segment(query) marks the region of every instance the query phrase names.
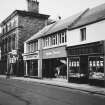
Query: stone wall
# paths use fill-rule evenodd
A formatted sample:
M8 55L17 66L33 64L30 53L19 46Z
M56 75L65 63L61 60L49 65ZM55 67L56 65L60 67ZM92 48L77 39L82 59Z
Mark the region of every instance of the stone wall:
M28 17L19 16L19 27L20 27L18 31L18 36L19 34L18 39L19 37L18 41L19 43L18 44L19 50L20 48L23 53L24 49L23 43L24 44L23 42L27 40L29 38L34 34L36 33L43 28L46 24L46 22L47 20L39 18L32 17L26 16Z

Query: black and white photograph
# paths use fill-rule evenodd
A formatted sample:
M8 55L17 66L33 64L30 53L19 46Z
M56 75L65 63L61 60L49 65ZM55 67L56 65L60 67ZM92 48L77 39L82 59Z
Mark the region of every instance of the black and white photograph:
M105 105L105 0L0 0L0 105Z

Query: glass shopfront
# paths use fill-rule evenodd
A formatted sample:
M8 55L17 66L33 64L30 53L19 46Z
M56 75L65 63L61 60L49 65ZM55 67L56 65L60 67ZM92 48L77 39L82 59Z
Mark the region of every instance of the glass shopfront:
M79 79L79 82L83 82L97 85L103 86L104 84L105 79L104 62L104 45L105 47L104 41L99 41L101 42L97 42L81 45L76 46L72 46L68 48L67 47L68 59L68 78L71 82L72 80L75 81L76 79L76 83Z
M28 75L31 76L38 76L38 61L36 60L29 60L28 62L27 60L28 68Z
M67 62L66 58L56 58L58 59L54 58L56 59L49 59L43 60L43 77L54 78L62 78L66 79L67 77Z
M69 77L75 77L80 78L81 74L80 73L80 58L78 57L70 57L69 60Z
M93 79L104 80L104 60L103 56L89 56L88 60L89 66L89 79Z
M44 49L43 52L43 77L54 78L62 78L66 79L67 77L67 55L65 46L59 46L61 47L57 47L48 49Z

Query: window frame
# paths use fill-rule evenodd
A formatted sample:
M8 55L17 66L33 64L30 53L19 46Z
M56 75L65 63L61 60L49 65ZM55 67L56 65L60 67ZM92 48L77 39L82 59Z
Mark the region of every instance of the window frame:
M80 31L80 41L85 41L86 39L86 28L81 28Z

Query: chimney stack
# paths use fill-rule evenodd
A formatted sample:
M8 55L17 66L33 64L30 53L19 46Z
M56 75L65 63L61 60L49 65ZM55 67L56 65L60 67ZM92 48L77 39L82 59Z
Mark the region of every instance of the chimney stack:
M28 11L36 13L39 13L39 2L36 0L27 0L28 7Z

